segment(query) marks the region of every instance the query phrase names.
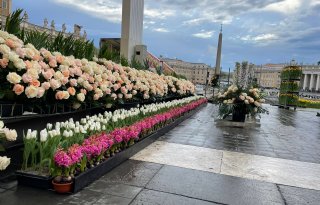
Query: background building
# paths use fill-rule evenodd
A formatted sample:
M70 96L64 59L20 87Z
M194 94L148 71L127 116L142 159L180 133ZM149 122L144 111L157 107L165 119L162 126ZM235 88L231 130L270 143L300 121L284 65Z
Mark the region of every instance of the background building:
M53 36L54 37L61 33L66 37L73 35L73 37L78 38L83 38L85 41L87 38L87 34L85 30L81 33L82 26L75 24L74 25L73 32L67 32L67 28L65 24L66 23L62 24L61 30L57 28L56 29L55 21L51 19L50 25L47 18L44 19L43 24L44 25L37 25L29 22L29 17L27 13L28 12L24 12L23 18L23 22L21 23L20 27L25 29L26 31L30 31L35 30L41 32L45 32ZM6 20L9 15L12 11L11 9L12 7L12 0L0 0L1 12L0 17L0 29L3 30L6 22Z
M309 92L320 92L320 65L304 65L303 67L302 65L303 73L301 80L301 85L302 91Z
M208 84L210 84L210 80L216 71L211 67L210 66L203 63L195 63L187 62L177 59L164 58L160 58L160 60L164 62L170 66L177 74L185 76L188 80L195 84L200 84L204 85L206 84L206 80L208 80Z
M281 78L281 71L285 65L286 64L264 64L266 65L256 66L255 64L254 69L254 77L256 80L258 85L261 87L265 88L278 89L280 88Z
M264 88L269 88L278 89L280 88L281 76L281 70L287 65L285 64L265 64L267 65L255 66L254 69L254 76L257 80L258 85L259 85ZM320 65L301 65L302 69L302 75L300 83L300 87L302 92L320 92Z
M1 11L0 12L1 16L8 16L10 14L12 5L12 0L0 0Z

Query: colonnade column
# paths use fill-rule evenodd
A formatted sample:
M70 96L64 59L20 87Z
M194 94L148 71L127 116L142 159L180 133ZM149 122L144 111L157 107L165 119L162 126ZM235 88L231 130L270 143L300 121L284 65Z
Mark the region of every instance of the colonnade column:
M311 90L312 91L314 83L314 74L311 74L310 83L309 90Z
M316 88L315 87L316 91L319 91L320 85L320 74L317 75Z
M307 74L304 74L303 88L303 90L306 90L307 84Z

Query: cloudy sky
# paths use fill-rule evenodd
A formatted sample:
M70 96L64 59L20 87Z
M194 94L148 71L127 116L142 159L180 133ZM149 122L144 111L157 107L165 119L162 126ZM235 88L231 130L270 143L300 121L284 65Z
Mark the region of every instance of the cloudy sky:
M283 63L288 62L292 59L305 64L314 64L320 61L320 0L184 0L145 0L144 37L144 44L148 45L148 50L157 56L161 55L171 58L177 58L191 62L201 62L211 65L215 65L217 41L221 23L223 23L223 40L222 63L223 70L233 69L235 61L246 60L256 64L275 63ZM81 25L87 31L89 39L94 39L97 46L101 37L120 37L121 29L121 0L31 0L25 1L13 0L13 9L22 8L28 12L30 22L41 25L43 24L43 19L47 18L50 23L53 18L59 30L64 22L67 26L67 30L72 31L75 23Z

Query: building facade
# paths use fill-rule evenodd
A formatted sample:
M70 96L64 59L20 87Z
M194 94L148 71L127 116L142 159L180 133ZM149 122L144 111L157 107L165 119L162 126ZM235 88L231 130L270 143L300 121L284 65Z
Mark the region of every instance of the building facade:
M301 80L301 85L302 91L313 92L320 92L320 65L307 65L302 67L303 71L303 72Z
M261 87L278 89L280 88L281 80L281 70L287 65L285 64L267 64L265 65L259 66L255 66L254 71L256 71L254 75L257 80L257 82ZM320 65L301 65L302 69L302 75L301 79L300 84L301 91L312 92L320 92Z
M12 5L12 0L0 0L1 11L0 12L1 12L0 15L3 16L8 16L10 14Z
M187 62L177 59L164 58L160 58L160 60L164 62L170 66L177 74L185 76L188 80L195 84L198 84L205 85L207 80L208 80L208 84L210 84L210 81L213 76L215 72L215 70L211 67L210 66L203 63L195 63Z
M259 86L266 88L277 89L281 88L280 87L281 81L281 71L285 65L286 64L267 64L259 66L254 66L254 77L256 80Z

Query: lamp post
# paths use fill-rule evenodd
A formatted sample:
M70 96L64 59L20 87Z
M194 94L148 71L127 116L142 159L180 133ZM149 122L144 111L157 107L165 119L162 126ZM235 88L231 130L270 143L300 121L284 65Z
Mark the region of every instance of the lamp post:
M206 79L205 92L205 99L207 97L207 93L208 79L209 75L208 68L210 67L207 67L206 74Z

